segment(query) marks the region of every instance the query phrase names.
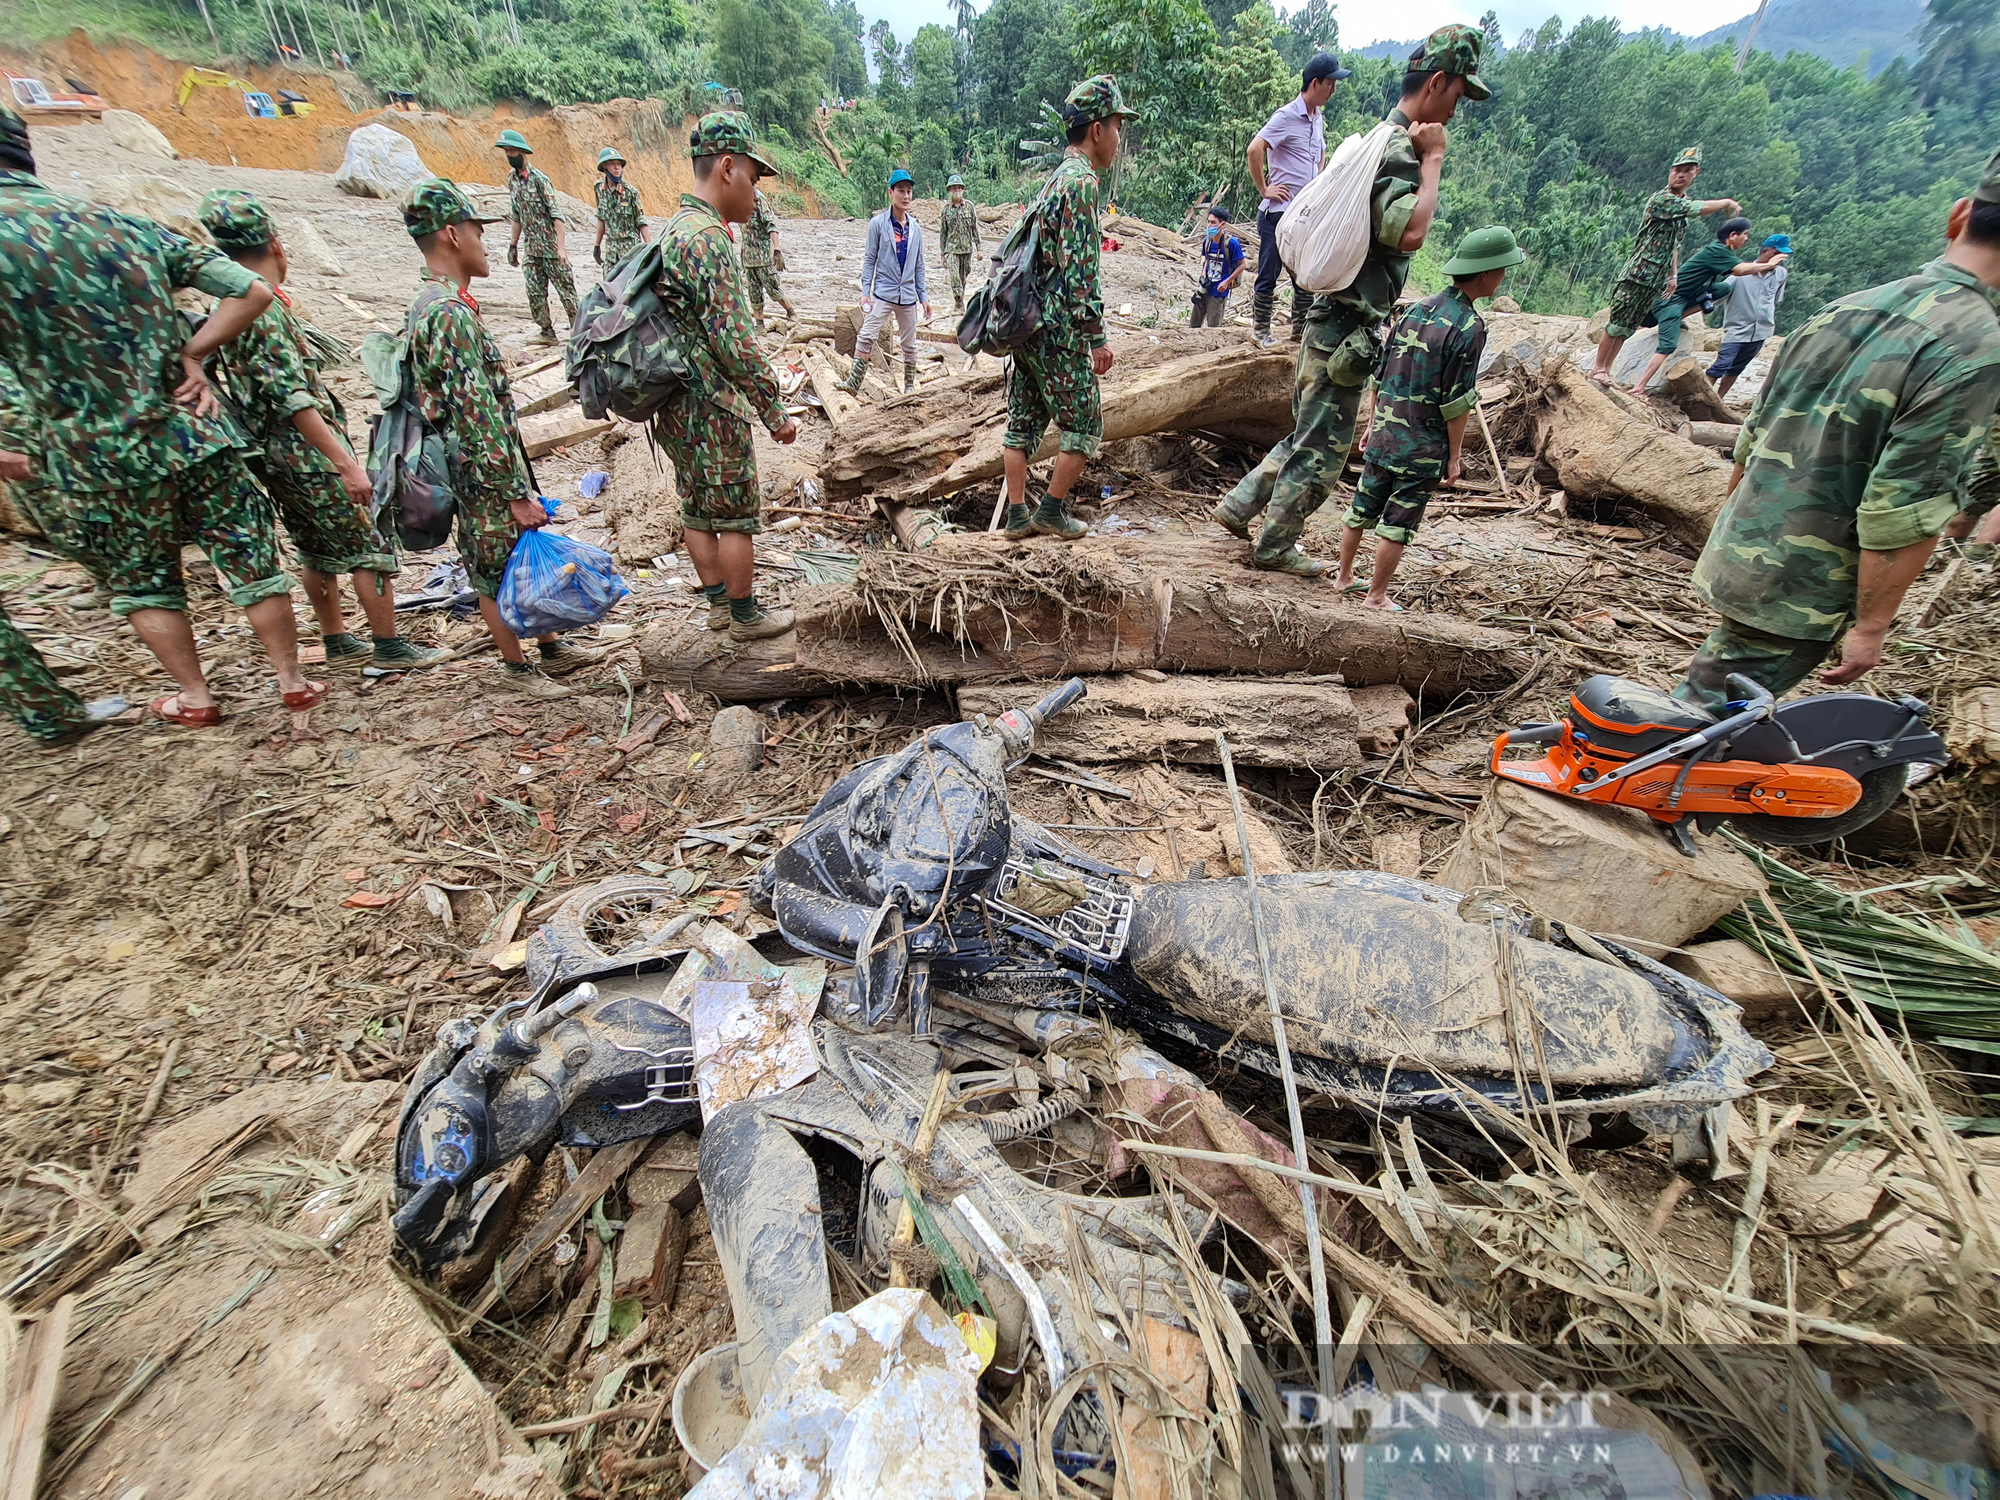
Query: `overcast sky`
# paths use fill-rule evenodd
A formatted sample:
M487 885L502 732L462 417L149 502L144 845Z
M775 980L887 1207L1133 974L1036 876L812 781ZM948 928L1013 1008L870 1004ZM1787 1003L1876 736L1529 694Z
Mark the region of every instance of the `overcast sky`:
M1587 15L1616 14L1626 31L1665 25L1687 35L1697 35L1751 13L1755 0L1598 0L1593 4L1556 3L1550 0L1499 0L1491 6L1498 11L1504 35L1510 42L1523 31L1538 26L1554 13L1571 23ZM1341 40L1344 47L1361 47L1375 41L1414 39L1443 24L1454 21L1475 22L1489 5L1458 3L1454 0L1401 0L1395 5L1348 0L1337 8ZM867 23L886 17L899 39L907 42L919 27L931 21L950 27L949 7L941 0L859 0Z

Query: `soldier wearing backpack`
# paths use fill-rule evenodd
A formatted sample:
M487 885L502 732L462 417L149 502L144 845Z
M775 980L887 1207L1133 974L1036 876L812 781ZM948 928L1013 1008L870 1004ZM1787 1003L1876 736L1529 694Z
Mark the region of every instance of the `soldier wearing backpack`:
M1009 498L1005 535L1016 540L1038 533L1074 541L1088 534L1088 525L1070 513L1067 496L1086 463L1098 452L1102 434L1100 378L1110 370L1113 356L1105 344L1098 226L1099 177L1116 160L1123 124L1136 113L1126 109L1114 78L1098 74L1073 88L1063 106L1068 151L1038 199L1042 322L1036 335L1014 351L1007 384L1008 417L1003 442L1003 465ZM1028 457L1038 447L1052 418L1059 429L1059 451L1046 495L1035 509L1026 504Z
M686 544L708 603L708 627L741 642L779 635L793 628L792 611L761 609L754 595L754 534L762 528L751 421L761 421L779 443L791 443L798 426L787 414L773 370L757 345L743 275L726 225L750 221L757 208L757 181L777 170L757 154L746 116L715 111L702 117L689 139L695 186L660 235L661 273L654 290L679 332L690 379L657 411L653 434L674 464Z
M457 450L448 475L456 502L455 537L485 623L498 648L508 685L540 701L570 697L570 691L550 679L598 661L603 653L562 641L553 634L538 637L540 669L527 661L520 639L502 620L495 602L506 565L520 531L545 525L547 516L534 493L513 411L504 357L484 327L469 283L491 273L482 235L487 222L453 183L435 177L413 188L403 204L403 221L425 260L424 282L408 318L407 372L422 418Z
M1395 127L1380 160L1369 201L1369 251L1352 283L1340 290L1316 296L1307 312L1293 392L1294 430L1213 510L1214 519L1245 541L1259 512L1269 511L1254 544L1253 566L1313 579L1327 571L1328 564L1310 557L1297 545L1309 518L1328 498L1330 481L1343 470L1352 444L1362 390L1375 371L1383 349L1383 330L1435 216L1448 122L1461 99L1486 100L1491 92L1477 74L1485 35L1477 27L1455 24L1437 28L1408 60L1398 107L1387 117Z

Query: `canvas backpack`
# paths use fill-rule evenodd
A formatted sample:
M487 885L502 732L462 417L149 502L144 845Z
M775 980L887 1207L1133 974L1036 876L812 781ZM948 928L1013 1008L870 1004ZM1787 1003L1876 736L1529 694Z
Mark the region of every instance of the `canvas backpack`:
M679 393L700 383L685 358L682 334L655 290L664 266L660 240L654 240L617 266L610 278L583 297L565 353L565 372L576 388L579 403L587 417L599 421L609 414L634 422L646 422Z
M450 479L457 456L456 437L433 426L422 414L409 366L410 343L418 318L452 293L437 284L427 284L410 307L401 337L374 332L363 339L359 357L374 386L381 412L371 420L367 467L373 486L373 511L377 526L386 534L392 525L404 548L417 551L438 547L448 540L457 506Z

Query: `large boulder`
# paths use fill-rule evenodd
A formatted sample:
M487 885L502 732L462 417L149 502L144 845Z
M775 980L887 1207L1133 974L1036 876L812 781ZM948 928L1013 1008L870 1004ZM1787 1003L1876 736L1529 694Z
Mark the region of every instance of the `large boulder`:
M168 159L178 159L179 153L164 134L143 116L127 110L111 109L104 112L101 122L116 145L128 151Z
M364 125L351 133L342 165L334 180L336 188L353 195L399 201L412 187L434 175L425 165L411 140L384 125Z
M205 244L213 242L200 217L200 196L188 187L157 175L145 173L117 174L93 188L94 201L122 212L154 220L182 235Z
M303 216L289 216L280 221L279 233L293 267L297 270L311 274L339 276L344 274L344 267L313 223Z

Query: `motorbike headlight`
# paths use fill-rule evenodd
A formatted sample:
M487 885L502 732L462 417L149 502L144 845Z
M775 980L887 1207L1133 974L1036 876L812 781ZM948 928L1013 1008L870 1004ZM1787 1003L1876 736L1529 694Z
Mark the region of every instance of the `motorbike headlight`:
M478 1143L475 1123L468 1112L453 1102L437 1101L424 1108L406 1137L407 1151L403 1174L405 1183L416 1188L435 1180L462 1182L476 1160Z

